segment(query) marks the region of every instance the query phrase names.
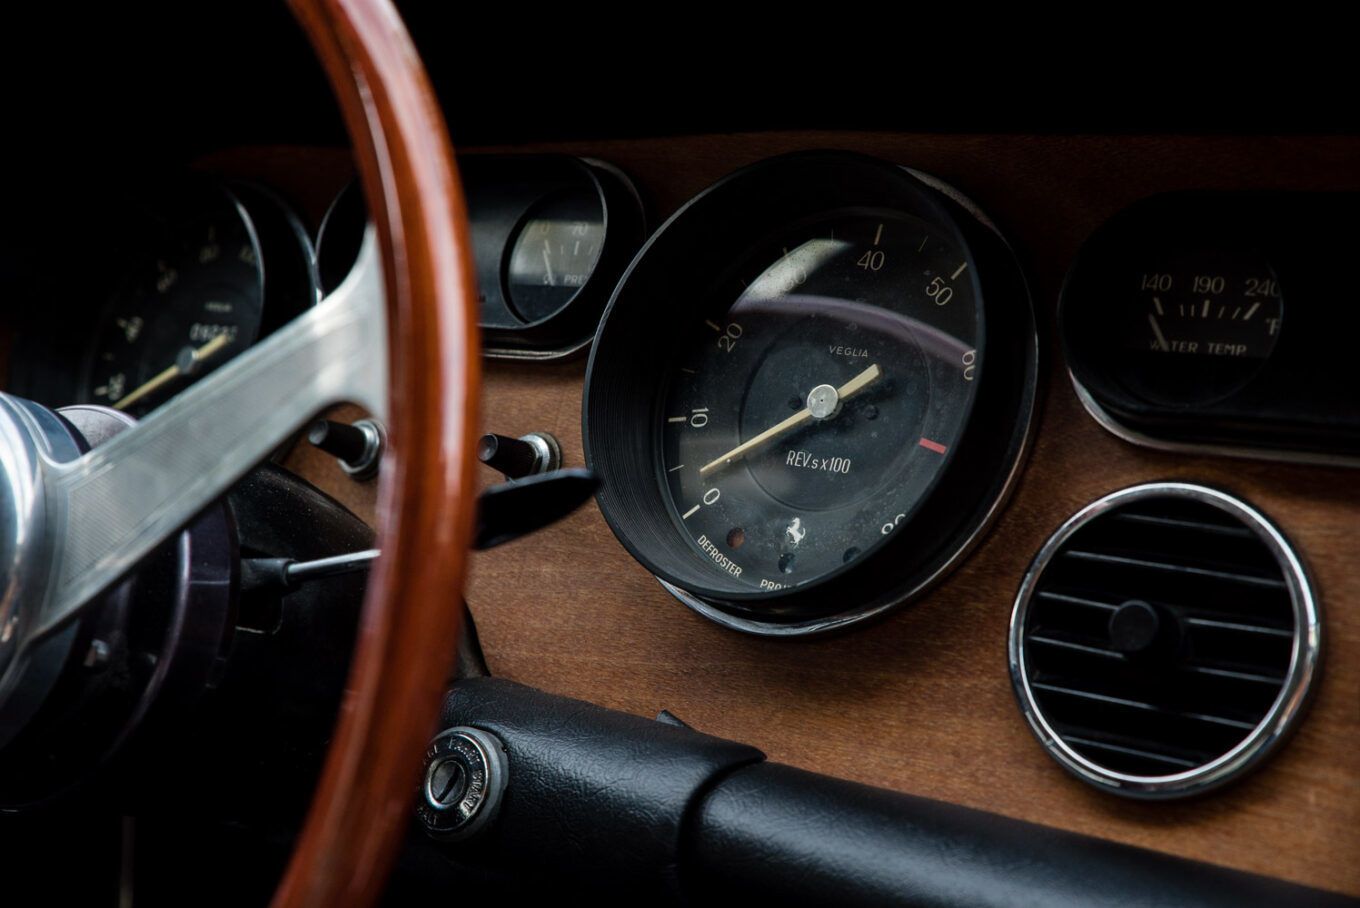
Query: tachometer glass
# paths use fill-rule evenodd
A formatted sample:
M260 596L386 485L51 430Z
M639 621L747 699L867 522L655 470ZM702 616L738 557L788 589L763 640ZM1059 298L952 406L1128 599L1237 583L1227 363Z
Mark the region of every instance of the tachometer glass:
M264 286L257 246L248 226L232 209L175 230L153 250L111 300L97 331L89 360L85 399L141 416L252 344L260 333Z
M706 558L739 583L758 591L797 586L846 568L893 534L927 496L952 455L968 420L981 367L982 310L964 251L932 233L926 222L902 214L859 211L833 215L794 229L759 248L717 294L707 316L696 326L673 370L661 413L662 465L677 525Z

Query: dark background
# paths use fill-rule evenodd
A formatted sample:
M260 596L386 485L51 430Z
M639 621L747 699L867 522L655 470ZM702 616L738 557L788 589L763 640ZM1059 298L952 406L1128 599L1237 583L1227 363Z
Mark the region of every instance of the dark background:
M1181 23L1160 23L1143 36L1118 23L1096 29L1074 19L1035 38L1022 32L977 35L983 20L950 29L912 29L906 7L892 11L890 29L883 10L827 9L812 19L806 11L761 21L744 13L728 22L685 7L640 7L605 20L582 8L545 10L502 3L399 2L441 98L455 143L468 146L561 138L596 138L796 128L950 132L1360 133L1352 52L1326 46L1327 24L1314 22L1310 43L1289 47L1280 21L1259 32L1187 33ZM283 2L128 4L93 9L54 3L28 6L5 22L0 50L0 81L7 99L2 157L21 178L20 161L92 167L102 159L131 167L232 145L272 142L339 144L345 136L319 67Z

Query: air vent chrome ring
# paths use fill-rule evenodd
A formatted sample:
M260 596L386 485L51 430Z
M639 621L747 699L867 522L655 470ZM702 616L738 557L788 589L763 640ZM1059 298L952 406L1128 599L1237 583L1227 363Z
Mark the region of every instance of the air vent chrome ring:
M1256 509L1227 493L1193 483L1159 482L1135 486L1112 493L1084 507L1061 526L1039 551L1024 577L1016 599L1009 628L1008 662L1015 693L1029 726L1046 750L1066 769L1097 788L1128 797L1143 799L1166 799L1191 796L1221 786L1254 767L1279 746L1298 719L1319 669L1322 633L1320 607L1303 563L1280 531ZM1042 660L1030 652L1032 642L1084 648L1069 641L1042 639L1033 631L1033 619L1044 606L1035 600L1081 600L1046 588L1055 561L1098 558L1138 565L1137 560L1070 550L1074 537L1102 518L1117 514L1125 520L1157 521L1136 512L1161 503L1173 508L1210 506L1251 532L1278 564L1279 578L1257 579L1258 584L1272 583L1287 593L1293 620L1292 640L1277 695L1254 726L1243 723L1244 738L1207 761L1186 760L1180 770L1146 774L1114 768L1091 756L1092 743L1111 753L1121 750L1110 741L1094 742L1081 737L1047 712L1042 703L1048 690L1084 694L1037 680L1033 671ZM1155 710L1158 706L1130 698L1096 697L1112 703L1115 712L1132 707ZM1107 661L1130 659L1129 653L1107 652L1087 646L1086 651ZM1121 603L1082 602L1117 613ZM1183 718L1226 721L1216 717L1187 713ZM1208 576L1215 572L1183 567L1177 569ZM1274 630L1280 646L1284 647L1283 630ZM1221 669L1199 668L1195 671L1224 673ZM1231 532L1234 527L1219 527L1217 533ZM1112 671L1126 671L1122 661ZM1200 626L1217 622L1199 619Z

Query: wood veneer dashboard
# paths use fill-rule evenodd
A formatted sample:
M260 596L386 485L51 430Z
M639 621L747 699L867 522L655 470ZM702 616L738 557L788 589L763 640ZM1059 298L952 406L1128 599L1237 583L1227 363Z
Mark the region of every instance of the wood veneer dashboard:
M717 627L675 601L621 548L593 504L545 532L477 557L467 595L492 672L540 688L646 716L665 707L702 731L755 744L773 759L824 773L1360 896L1360 573L1353 568L1360 534L1360 473L1351 470L1160 453L1129 445L1101 429L1078 403L1056 343L1054 316L1059 287L1081 243L1107 218L1139 198L1174 189L1360 190L1360 140L1343 138L920 135L786 132L563 143L486 150L586 154L623 167L647 196L658 221L718 178L745 164L786 151L821 147L857 150L931 173L958 187L994 219L1016 249L1031 282L1042 342L1041 396L1032 451L999 522L962 566L925 598L876 624L827 639L781 641L748 637ZM1313 705L1294 738L1258 772L1217 793L1180 803L1135 803L1095 791L1067 775L1034 741L1017 707L1006 665L1007 624L1018 586L1030 559L1054 530L1079 508L1110 491L1152 480L1188 480L1221 488L1254 504L1280 525L1312 570L1324 611L1326 651ZM568 466L581 464L581 401L584 360L560 364L487 363L484 411L487 430L512 435L548 430L561 441ZM312 477L365 512L372 500L310 457Z

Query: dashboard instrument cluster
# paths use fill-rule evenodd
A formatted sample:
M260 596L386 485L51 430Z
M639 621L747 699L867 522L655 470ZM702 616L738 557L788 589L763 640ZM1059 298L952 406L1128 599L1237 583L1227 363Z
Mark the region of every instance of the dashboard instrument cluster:
M479 554L466 597L495 673L632 713L667 708L708 733L751 741L779 759L824 772L1233 866L1330 886L1355 821L1354 706L1360 626L1347 607L1360 593L1347 553L1360 506L1351 469L1360 457L1360 384L1353 379L1349 260L1358 243L1353 146L1339 140L1312 178L1313 140L1281 143L1271 157L1243 139L1190 142L1081 137L999 138L786 134L551 143L461 157L480 291L489 433L553 435L567 466L589 465L602 481L597 504L521 544ZM91 205L87 262L35 257L0 262L11 306L8 390L53 405L100 403L139 418L321 299L349 273L368 217L345 154L335 152L312 187L304 165L202 173ZM283 461L369 519L374 493L302 444ZM1283 827L1299 846L1286 862L1270 838ZM1159 803L1097 797L1063 770L1099 788ZM846 733L848 720L877 729L872 742ZM1239 160L1241 171L1221 175L1203 160ZM1360 893L1355 870L1337 885Z
M313 228L304 213L256 181L189 174L162 183L129 187L119 201L96 214L109 239L93 256L96 263L52 288L51 273L69 269L69 263L34 258L17 264L12 280L24 295L44 302L23 310L23 339L11 355L9 390L55 405L89 403L108 406L140 418L337 288L355 263L369 217L358 184L350 182L336 193ZM641 198L624 173L600 161L556 156L477 156L462 161L479 283L484 352L490 358L552 360L579 353L588 345L612 289L644 237L645 213Z
M542 143L534 151L603 156L633 176L664 219L618 281L585 364L488 364L488 429L512 436L547 430L602 477L598 506L537 537L531 550L480 556L467 598L496 673L640 714L663 707L710 733L752 740L797 765L1173 853L1360 892L1360 876L1335 872L1353 844L1355 773L1336 769L1359 744L1352 706L1360 628L1345 605L1360 593L1345 550L1360 508L1344 455L1356 384L1347 374L1348 194L1360 188L1352 141L1218 139L785 133Z

